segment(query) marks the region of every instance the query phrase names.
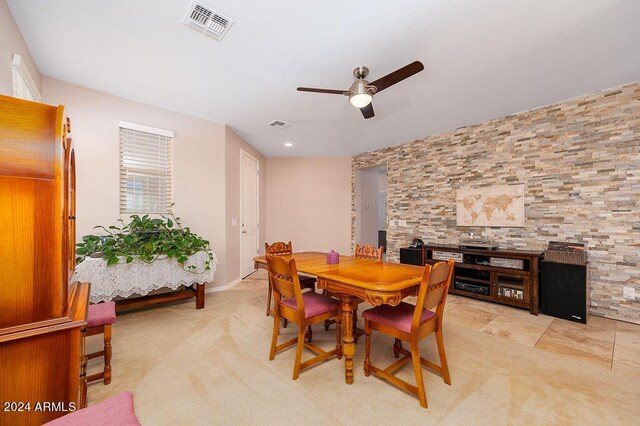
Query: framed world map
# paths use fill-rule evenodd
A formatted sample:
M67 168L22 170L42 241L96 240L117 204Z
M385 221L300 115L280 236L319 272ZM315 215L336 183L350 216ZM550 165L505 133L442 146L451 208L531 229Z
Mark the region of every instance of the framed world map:
M503 185L477 188L466 187L458 189L456 199L456 210L457 226L517 227L524 227L524 185Z

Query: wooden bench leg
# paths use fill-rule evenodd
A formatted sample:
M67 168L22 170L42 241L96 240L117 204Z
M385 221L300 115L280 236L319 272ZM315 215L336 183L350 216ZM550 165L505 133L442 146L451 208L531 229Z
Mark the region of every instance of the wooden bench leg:
M111 380L111 368L112 346L111 341L112 329L111 324L104 325L104 378L103 380L105 385L110 384Z
M196 284L196 309L203 309L205 306L205 284Z

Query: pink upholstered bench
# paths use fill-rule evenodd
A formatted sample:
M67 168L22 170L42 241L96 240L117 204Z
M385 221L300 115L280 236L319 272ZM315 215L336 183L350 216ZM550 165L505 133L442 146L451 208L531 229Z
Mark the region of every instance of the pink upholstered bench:
M123 392L99 403L66 415L50 422L45 425L60 426L84 426L88 425L95 426L141 426L135 414L133 398L132 392Z
M104 367L103 372L91 375L86 378L87 382L91 382L102 378L105 385L111 383L111 358L112 354L111 335L111 325L116 322L115 302L105 302L103 303L93 304L89 305L87 325L87 336L99 334L104 334L104 346L103 350L92 353L86 355L88 359L92 359L104 356Z

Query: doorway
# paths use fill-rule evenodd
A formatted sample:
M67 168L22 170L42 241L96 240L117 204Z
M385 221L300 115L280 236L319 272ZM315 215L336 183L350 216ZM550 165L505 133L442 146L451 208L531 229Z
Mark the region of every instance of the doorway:
M386 235L387 213L387 167L385 165L362 169L356 171L356 183L355 193L356 197L355 242L359 244L373 245L377 247L384 246L386 256Z
M240 161L240 214L241 228L240 241L240 274L242 278L246 277L255 271L253 258L258 255L259 251L259 161L245 152L241 150Z

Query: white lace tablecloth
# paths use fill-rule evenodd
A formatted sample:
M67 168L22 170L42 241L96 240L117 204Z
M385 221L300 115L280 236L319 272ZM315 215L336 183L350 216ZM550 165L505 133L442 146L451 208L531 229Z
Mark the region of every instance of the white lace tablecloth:
M218 260L214 253L209 272L204 270L208 255L202 251L190 256L184 267L172 258L159 259L150 264L136 259L130 263L120 263L108 266L104 258L87 258L75 267L74 281L91 283L90 294L90 301L94 303L109 301L117 297L128 297L134 294L145 295L154 290L162 288L178 289L181 285L188 286L198 283L213 282ZM183 270L189 265L196 265L196 273Z

